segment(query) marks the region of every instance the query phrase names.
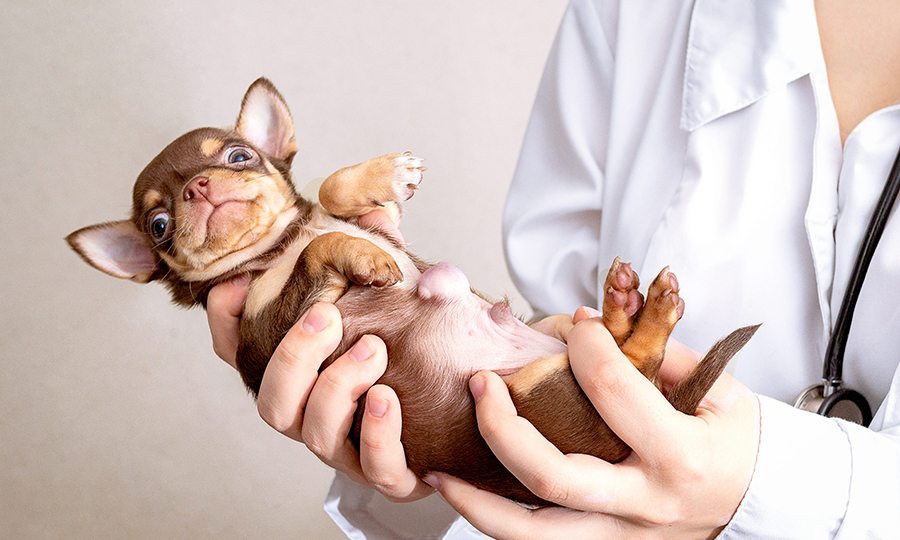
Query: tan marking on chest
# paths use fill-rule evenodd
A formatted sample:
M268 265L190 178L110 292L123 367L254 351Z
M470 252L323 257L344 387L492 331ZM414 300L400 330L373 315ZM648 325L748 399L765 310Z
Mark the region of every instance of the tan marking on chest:
M280 295L285 285L295 269L296 263L301 253L315 236L307 233L302 235L289 246L282 255L277 258L271 267L253 281L250 286L244 310L244 316L255 317L270 303Z

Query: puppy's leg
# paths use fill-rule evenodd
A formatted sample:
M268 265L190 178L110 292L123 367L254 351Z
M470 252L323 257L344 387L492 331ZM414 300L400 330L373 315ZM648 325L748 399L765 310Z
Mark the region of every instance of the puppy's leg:
M345 219L357 217L376 209L384 209L396 223L400 216L400 203L412 197L423 177L423 160L407 152L402 154L390 154L339 170L327 178L319 189L319 203L333 215Z
M658 372L663 360L668 339L675 325L684 313L684 302L679 296L679 285L675 276L665 267L649 287L646 301L635 323L631 334L620 348L642 374L658 385L659 381Z
M604 297L602 305L602 321L615 339L618 346L621 347L632 333L635 321L643 305L643 296L638 290L640 283L637 273L633 271L629 263L622 263L619 257L616 257L607 275L604 286Z
M402 280L402 271L391 256L373 243L366 239L350 236L340 232L330 232L317 237L305 248L297 262L297 271L293 274L320 284L325 283L323 295L319 299L333 302L340 298L352 282L358 285L380 287L396 284Z

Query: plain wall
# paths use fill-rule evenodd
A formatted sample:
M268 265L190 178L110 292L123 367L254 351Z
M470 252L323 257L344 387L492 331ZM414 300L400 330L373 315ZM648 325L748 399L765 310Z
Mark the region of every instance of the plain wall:
M118 281L88 267L64 245L63 236L84 225L128 216L133 181L145 164L176 136L195 127L233 124L244 90L260 75L273 80L292 107L299 147L293 170L298 184L387 152L410 150L428 161L423 187L407 205L402 229L413 251L431 261L449 260L467 272L473 286L495 295L509 294L520 312L528 313L507 275L502 253L500 216L540 74L565 4L564 0L441 1L407 0L310 2L150 0L135 2L4 0L0 20L0 480L0 537L22 539L341 538L321 507L332 473L302 446L265 426L235 372L213 354L204 311L175 309L161 286Z

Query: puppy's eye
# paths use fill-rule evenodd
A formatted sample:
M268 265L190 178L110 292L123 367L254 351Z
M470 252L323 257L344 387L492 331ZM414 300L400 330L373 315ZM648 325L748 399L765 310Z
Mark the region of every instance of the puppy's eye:
M229 153L227 157L227 163L232 164L239 163L251 160L253 156L251 152L244 148L236 148Z
M163 240L168 229L170 219L168 214L164 212L157 214L151 219L150 226L150 233L154 240L158 242Z

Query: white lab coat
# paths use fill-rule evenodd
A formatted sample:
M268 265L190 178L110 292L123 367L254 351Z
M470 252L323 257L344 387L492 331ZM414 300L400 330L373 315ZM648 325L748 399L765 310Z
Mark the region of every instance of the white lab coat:
M667 264L678 275L687 309L674 337L700 351L737 326L764 324L731 367L737 378L761 396L762 427L759 455L748 492L720 539L900 538L900 216L891 218L870 268L857 307L845 357L844 384L863 393L878 411L870 429L798 411L784 404L821 377L823 352L866 226L900 144L900 105L884 109L863 120L842 146L823 61L812 0L713 1L574 0L565 15L538 94L504 217L507 258L518 288L539 313L572 313L579 305L596 305L605 269L615 256L623 256L648 281ZM335 519L378 534L351 538L476 537L466 524L438 511L428 524L414 517L423 532L396 533L390 524L406 521L395 516L386 521L372 493L338 477L326 506L344 512Z

